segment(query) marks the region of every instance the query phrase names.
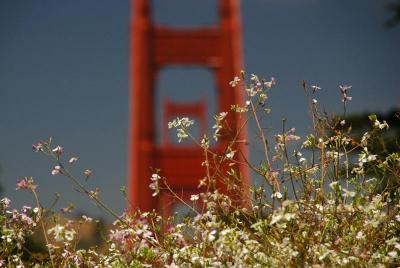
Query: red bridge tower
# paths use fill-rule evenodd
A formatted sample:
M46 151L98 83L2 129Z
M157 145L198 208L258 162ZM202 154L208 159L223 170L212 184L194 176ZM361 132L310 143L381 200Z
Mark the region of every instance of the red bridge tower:
M219 24L212 27L189 29L169 28L153 23L150 1L146 0L132 0L132 14L130 58L131 66L130 116L129 153L129 196L134 208L140 208L143 212L155 209L166 215L170 214L172 198L168 192L161 192L158 197L152 197L152 191L149 187L152 172L149 167L161 168L161 175L166 177L171 188L184 199L188 199L190 195L199 191L197 187L199 182L205 175L205 169L200 165L204 160L202 149L194 146L176 146L164 135L161 145L157 145L155 138L155 83L160 69L172 65L197 65L209 68L214 75L217 91L217 112L230 111L230 105L243 103L240 90L232 88L229 83L235 75L239 74L242 66L241 33L240 13L238 0L219 0ZM164 101L164 125L171 116L195 116L200 119L200 131L206 130L206 106L204 102L179 104ZM234 130L239 128L241 121L237 114L230 112L226 120ZM243 175L242 188L247 190L248 182L247 169L237 166L238 171ZM222 137L212 149L222 151L227 144L227 140ZM240 144L236 149L246 153L245 144ZM240 139L245 139L243 131Z

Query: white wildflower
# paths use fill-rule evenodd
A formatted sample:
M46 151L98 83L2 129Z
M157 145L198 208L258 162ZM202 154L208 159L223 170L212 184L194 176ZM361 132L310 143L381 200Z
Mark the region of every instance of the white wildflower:
M388 251L388 256L392 258L393 259L397 259L398 258L398 254L397 251L390 251L389 253Z
M73 163L77 162L79 158L80 157L71 157L68 162L72 164Z
M74 235L76 234L75 230L71 229L72 230L65 230L64 236L67 241L72 241L74 239Z
M57 165L56 165L51 172L52 175L56 175L61 173L61 166Z
M229 150L231 151L226 154L226 158L231 159L233 159L234 156L236 151L232 150Z
M199 195L191 195L190 200L194 202L198 200L199 200Z
M212 230L208 235L207 238L209 242L211 242L215 240L216 238L216 236L215 236L217 232L216 230Z
M270 196L272 197L270 198L274 198L274 197L278 199L281 199L283 197L281 193L280 192L276 192Z
M355 192L347 190L348 189L343 189L344 194L343 192L342 196L346 198L350 197L354 197L356 194Z
M82 217L84 220L84 221L89 223L93 221L93 219L92 218L85 215L82 215Z
M270 225L273 225L278 222L283 218L283 215L279 214L277 215L273 215L271 220Z
M52 150L56 155L60 156L63 152L63 147L62 147L59 145L57 146Z
M187 131L188 127L194 124L194 120L191 120L187 117L180 118L178 117L172 121L168 123L168 128L176 128L177 130L178 143L179 142L181 142L183 138L184 139L188 137Z
M92 175L92 171L90 169L86 169L84 172L84 174L86 177L90 177Z
M339 181L334 181L330 183L329 186L332 190L340 190L341 188L341 187L338 182Z
M385 129L384 128L388 129L389 127L389 126L385 120L381 124L379 120L375 120L374 123L374 127L381 129Z
M47 232L47 234L54 234L54 239L57 241L63 241L64 239L63 234L65 227L59 224L57 224L52 228L50 228Z
M322 90L320 89L322 88L317 85L312 85L311 88L313 92L314 93L320 90Z
M301 164L305 164L307 162L306 158L302 157L299 159L299 163Z
M222 123L223 121L226 117L228 113L226 112L222 112L220 113L214 117L215 121L216 121L213 127L211 128L215 129L213 137L214 137L215 141L217 141L219 136L221 135L219 133L222 128L223 128Z
M365 238L365 234L361 231L359 231L356 236L355 238L358 240L361 240Z
M152 196L156 196L160 192L159 181L161 178L157 173L156 173L152 174L152 175L150 179L152 181L149 186L150 189L154 190L153 194L152 195Z
M209 148L209 140L207 136L205 135L204 135L202 140L201 141L201 147L206 150Z
M271 77L271 80L269 81L264 82L264 86L268 89L269 89L273 86L276 85L276 81L274 77Z
M233 80L228 83L233 87L236 87L239 82L241 81L239 77L237 76L235 76Z

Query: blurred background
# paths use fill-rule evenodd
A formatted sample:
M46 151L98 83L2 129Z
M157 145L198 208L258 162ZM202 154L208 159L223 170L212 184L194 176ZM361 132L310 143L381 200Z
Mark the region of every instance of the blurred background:
M71 171L80 177L85 169L91 169L94 173L87 183L90 188L100 187L100 197L120 214L127 207L119 188L127 183L127 172L129 65L129 44L130 0L41 1L1 0L0 5L0 174L1 196L9 197L17 209L24 204L35 204L30 193L15 190L16 179L26 176L34 176L44 205L49 206L54 199L54 192L62 194L56 208L66 207L70 202L76 205L76 212L110 219L85 197L74 189L66 178L49 174L54 164L43 155L32 152L31 144L53 136L54 144L64 146L66 161L71 156L81 157ZM330 114L340 113L342 109L338 84L349 84L353 86L350 92L353 99L348 106L348 113L358 114L372 112L386 113L400 106L400 10L396 2L372 0L334 1L312 0L241 0L245 70L266 78L275 77L279 83L271 90L269 102L272 112L263 125L272 133L281 131L281 118L286 117L288 128L295 127L299 135L304 135L311 130L306 99L301 87L301 81L305 80L310 84L317 84L323 89L317 94L319 103ZM153 0L155 21L166 25L195 27L215 24L217 20L216 0ZM212 77L206 69L194 68L187 70L172 67L161 72L155 109L159 109L160 100L167 96L177 100L203 98L203 89L213 87ZM214 98L211 91L204 97L211 102ZM211 104L209 114L216 112ZM257 159L257 154L252 154L252 159Z

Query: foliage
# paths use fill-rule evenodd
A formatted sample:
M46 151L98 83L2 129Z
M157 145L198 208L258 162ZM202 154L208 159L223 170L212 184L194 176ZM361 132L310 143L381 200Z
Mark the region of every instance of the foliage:
M190 133L190 127L194 122L188 118L176 118L168 126L177 130L178 139L192 139L204 150L206 173L204 179L199 182L202 193L191 196L190 200L184 200L169 188L167 178L162 177L162 171L158 170L148 179L155 196L166 190L185 205L195 215L175 224L173 218L164 219L154 211L150 212L133 211L119 215L102 202L98 189L87 189L84 182L92 176L91 170L85 170L81 179L74 176L69 170L79 157L71 157L67 163L63 162L64 149L59 145L53 148L51 139L33 145L34 150L49 156L55 163L51 173L56 176L65 175L76 188L108 213L116 218L113 226L104 237L103 247L77 248L83 224L91 224L92 219L83 215L81 219L65 220L50 208L44 208L39 201L38 189L32 178L23 178L17 182L17 188L31 192L35 200L35 208L24 207L19 211L11 208L10 200L5 198L0 201L0 267L237 267L394 267L400 265L400 203L398 186L400 181L400 154L398 147L390 151L372 150L371 144L390 127L387 122L373 115L369 119L371 127L361 135L352 137L345 108L351 100L349 93L351 86L343 85L339 87L340 98L343 104L343 116L331 118L321 113L316 97L321 89L318 85L309 86L303 81L303 88L309 103L314 127L314 131L304 138L297 136L294 128L287 129L284 119L282 132L271 138L264 131L262 117L269 113L268 94L277 82L273 77L268 81L243 72L231 82L232 90L242 90L247 95L244 104L232 104L232 111L224 111L215 116L214 133L197 142ZM240 131L251 121L255 123L260 141L244 141L248 144L254 143L264 150L264 159L258 163L251 163L237 145ZM254 176L264 180L264 185L252 187L247 196L239 186L242 175L238 173L238 165L246 165ZM28 249L26 242L34 232L42 234L45 242L45 251L38 255ZM242 202L237 202L216 187L216 180L223 180L231 190L242 196ZM220 140L227 137L231 137L223 152L214 149L210 144L210 139ZM227 125L227 118L233 114L241 118L244 125L237 130ZM397 187L381 187L389 177ZM74 206L68 206L61 213L68 213Z

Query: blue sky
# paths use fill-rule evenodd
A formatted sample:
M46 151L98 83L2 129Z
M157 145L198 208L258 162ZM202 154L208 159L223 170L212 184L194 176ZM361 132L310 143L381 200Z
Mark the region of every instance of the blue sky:
M118 188L126 184L127 164L129 68L128 62L130 7L128 0L42 1L5 0L0 2L0 163L2 170L0 182L5 190L3 194L11 198L16 208L33 201L32 196L14 190L16 178L32 175L38 184L44 205L52 202L52 193L61 192L60 208L71 202L76 203L78 209L93 215L103 214L83 196L75 191L64 177L49 175L52 165L48 158L31 151L31 143L53 136L55 144L63 145L67 156L78 155L80 160L72 171L79 175L86 168L92 169L94 176L89 182L90 187L99 187L106 202L120 212L126 206ZM323 88L318 97L319 103L332 113L339 112L341 108L338 84L351 84L353 100L349 107L349 112L385 111L400 104L400 26L387 30L382 25L391 15L385 8L385 2L374 0L333 1L313 0L242 0L244 62L246 70L264 77L275 76L279 83L270 93L271 116L264 122L265 127L279 129L281 118L286 117L290 127L296 127L301 135L309 130L306 103L300 84L303 79L312 84L317 83ZM155 16L157 21L173 25L188 25L209 24L215 21L214 1L156 0ZM212 86L205 70L193 70L183 77L181 71L172 69L161 75L159 99L167 95L177 99L200 98L202 89ZM207 77L193 83L197 75ZM192 84L192 91L183 90Z

